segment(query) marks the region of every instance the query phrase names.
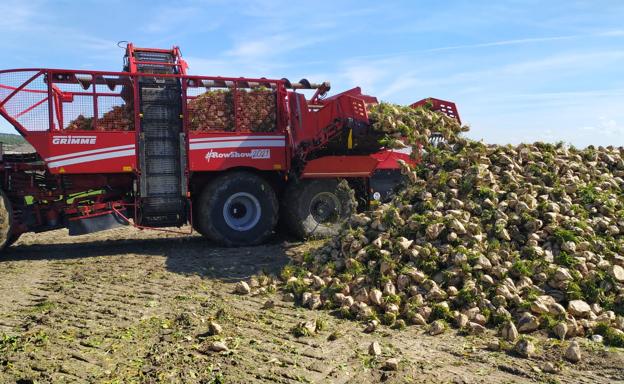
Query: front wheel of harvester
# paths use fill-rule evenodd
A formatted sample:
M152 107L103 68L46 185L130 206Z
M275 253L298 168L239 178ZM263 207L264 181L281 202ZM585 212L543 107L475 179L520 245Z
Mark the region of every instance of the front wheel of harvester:
M11 204L4 191L0 190L0 251L11 244L12 237L13 214Z
M256 245L266 240L272 233L277 221L278 205L275 193L271 185L259 176L249 172L240 171L223 175L212 181L204 188L198 202L196 222L199 232L219 243L229 246L235 246Z
M301 239L330 237L338 235L343 222L349 218L352 209L349 196L339 188L339 181L335 179L305 179L289 185L286 190L281 208L283 223L296 236Z

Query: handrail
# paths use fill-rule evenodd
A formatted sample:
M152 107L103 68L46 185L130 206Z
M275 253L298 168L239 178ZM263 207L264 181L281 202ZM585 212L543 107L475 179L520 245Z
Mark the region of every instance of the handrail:
M287 78L278 79L243 77L211 76L183 74L166 74L143 72L139 73L107 71L80 70L72 69L46 68L20 68L18 69L12 69L0 70L0 74L16 72L32 72L36 71L40 73L57 74L91 75L96 77L103 76L115 76L136 78L145 77L176 78L190 80L212 80L221 82L265 83L272 83L281 85L286 88L299 89L313 89L329 83L323 83L319 84L311 83L304 78L297 83L291 83Z
M184 104L194 96L188 93L189 89L206 89L229 88L234 90L234 103L238 104L238 93L244 89L262 86L274 90L278 98L276 105L276 123L280 131L286 127L287 116L282 112L287 107L279 100L284 100L288 88L296 89L311 83L303 79L298 83L291 84L287 79L278 79L170 74L137 73L104 71L38 68L0 69L0 89L7 90L8 95L0 103L0 112L22 135L27 136L34 132L49 132L63 129L63 108L64 104L73 102L73 96L93 97L93 106L84 115L88 118L94 117L92 125L97 126L101 117L99 113L98 99L105 96L126 98L127 87L134 90L133 104L138 105L136 82L141 78L170 79L178 79L182 85L182 99ZM38 125L42 121L29 119L27 113L39 110L47 101L48 105L48 127ZM28 105L17 104L5 109L4 106L20 92L26 92L32 94L41 94L42 98L24 97L18 101ZM9 76L11 83L4 81L3 76L21 73L34 74L20 85L12 83L28 76ZM82 86L86 91L59 89L62 84L69 85L76 84ZM239 110L235 104L234 111L234 121L237 128L239 123L237 116ZM140 116L135 112L134 127L140 126ZM29 89L29 85L37 79L37 89ZM108 86L112 93L101 88L96 90L96 86ZM184 112L184 123L188 124L188 112ZM115 86L122 88L119 93L115 92Z
M0 70L0 74L16 72L32 72L36 71L44 73L86 74L100 76L112 75L113 76L144 77L180 78L195 79L200 79L230 81L243 81L260 82L285 83L284 79L253 78L245 77L231 77L215 76L171 74L163 74L143 72L139 73L124 72L106 71L81 70L71 69L46 68L21 68L17 69L10 69Z

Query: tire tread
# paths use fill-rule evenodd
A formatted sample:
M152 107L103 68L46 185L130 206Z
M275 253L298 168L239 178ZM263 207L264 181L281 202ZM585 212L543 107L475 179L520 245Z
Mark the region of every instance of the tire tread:
M272 233L277 221L278 211L278 205L275 193L270 185L264 179L257 175L246 171L236 171L218 177L208 183L202 192L198 201L199 205L197 212L198 216L210 215L210 209L216 205L220 195L226 191L232 184L240 183L252 185L263 184L269 192L268 193L271 215L270 221L272 225L255 238L248 241L237 241L226 238L212 220L208 220L197 217L197 221L193 223L198 232L216 242L228 246L239 246L256 245L265 241Z

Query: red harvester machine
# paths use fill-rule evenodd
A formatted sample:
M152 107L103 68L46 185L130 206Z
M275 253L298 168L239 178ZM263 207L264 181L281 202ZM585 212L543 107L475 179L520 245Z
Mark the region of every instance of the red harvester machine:
M201 234L226 245L252 245L263 241L274 231L280 212L286 227L302 238L335 234L339 222L349 214L349 208L337 188L340 179L347 179L365 206L371 198L386 200L400 180L397 160L415 161L409 153L379 148L378 136L371 131L366 104L376 103L378 99L362 94L359 87L327 98L329 83L313 84L304 79L295 84L286 80L217 77L187 75L187 66L178 49L146 49L127 44L123 72L111 72L55 69L20 69L0 71L0 112L37 151L29 154L3 154L0 160L0 248L12 244L23 233L68 228L70 235L79 235L129 224L142 228L180 227L188 223ZM455 104L428 98L434 108L456 117ZM299 89L315 89L314 95L308 100Z

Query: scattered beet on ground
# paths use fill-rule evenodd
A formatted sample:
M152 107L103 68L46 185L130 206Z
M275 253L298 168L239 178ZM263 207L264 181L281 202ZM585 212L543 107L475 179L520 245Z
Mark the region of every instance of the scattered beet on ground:
M401 330L380 325L374 333L363 332L365 327L322 311L310 311L283 300L280 291L274 292L274 280L265 274L277 274L288 262L290 254L301 254L322 246L322 242L288 244L278 238L271 244L250 248L221 248L208 243L199 235L183 236L124 228L78 237L68 237L66 230L24 235L0 259L0 288L4 292L0 312L0 383L261 383L416 383L449 382L478 383L505 382L613 383L624 378L624 352L584 338L578 338L583 360L575 364L563 359L568 343L536 335L532 340L536 351L529 359L519 359L515 353L491 346L499 339L490 328L478 336L462 336L451 330L436 336L430 336L425 326L410 326ZM240 280L248 283L251 294L234 294ZM302 322L312 331L298 337L294 332L302 329Z

